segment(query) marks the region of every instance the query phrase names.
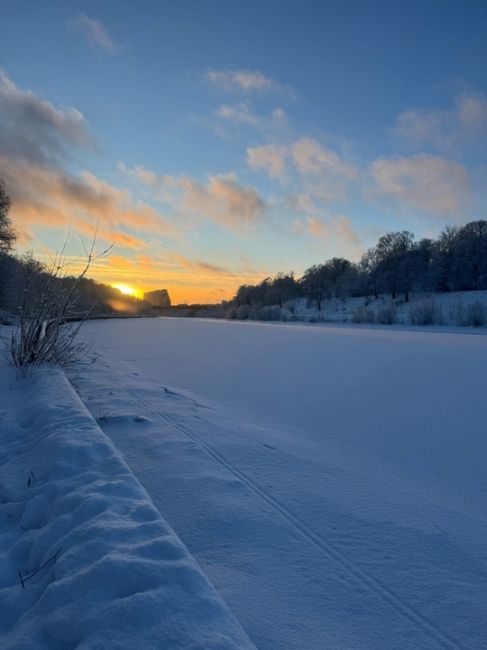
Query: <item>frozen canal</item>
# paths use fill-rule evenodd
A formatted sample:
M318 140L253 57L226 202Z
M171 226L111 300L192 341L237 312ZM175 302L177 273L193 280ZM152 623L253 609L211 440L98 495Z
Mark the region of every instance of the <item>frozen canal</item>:
M232 609L255 644L262 649L387 648L484 648L487 644L487 399L487 337L479 335L243 323L181 319L130 320L88 322L85 335L102 354L97 364L73 372L71 378L88 407L122 453L162 514L166 517Z

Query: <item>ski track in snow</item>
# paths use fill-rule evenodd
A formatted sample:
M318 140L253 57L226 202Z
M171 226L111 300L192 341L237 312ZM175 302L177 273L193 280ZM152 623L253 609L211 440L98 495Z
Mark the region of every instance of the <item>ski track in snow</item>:
M176 422L157 407L141 398L134 390L125 388L125 392L138 403L154 411L167 422L182 432L205 449L207 453L236 477L242 481L262 499L269 504L311 543L330 556L355 579L360 581L389 605L397 610L409 621L423 628L442 647L457 650L459 646L432 623L406 603L392 591L383 585L375 578L363 570L348 559L328 541L314 531L287 508L273 497L242 471L238 470L235 466L212 446L204 442L196 435L187 428Z

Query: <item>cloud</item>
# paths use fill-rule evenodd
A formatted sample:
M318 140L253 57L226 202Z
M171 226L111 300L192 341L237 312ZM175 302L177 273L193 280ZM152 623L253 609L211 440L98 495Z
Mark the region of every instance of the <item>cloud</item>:
M246 104L240 104L232 106L230 105L223 104L214 112L218 117L236 124L240 124L257 125L261 121L260 117L252 113Z
M304 174L320 174L327 173L343 177L349 180L354 180L357 176L357 170L354 166L346 162L332 149L323 147L321 144L311 138L303 137L296 141L292 147L292 158L297 169Z
M21 238L25 240L32 238L34 228L65 228L72 225L79 233L92 236L97 222L99 226L99 237L126 247L146 245L140 236L127 231L165 236L175 236L176 231L171 222L160 215L148 204L135 200L129 192L111 185L87 171L76 174L67 169L65 163L73 161L79 153L94 147L96 143L82 114L75 109L60 110L30 91L18 88L5 73L0 73L0 168L8 193L12 199L12 218Z
M467 169L463 165L428 154L420 154L415 156L388 158L379 158L372 164L371 172L379 193L392 198L411 209L433 215L452 217L463 211L470 202L470 187Z
M83 34L91 45L108 53L113 54L119 49L120 49L109 34L105 26L99 21L89 17L84 14L79 14L76 18L69 21L68 24L71 28L77 30Z
M395 134L402 138L411 148L422 147L428 143L438 148L444 148L453 145L452 135L446 132L451 131L453 126L450 114L445 111L439 111L421 112L414 110L409 110L402 113L398 116L394 130Z
M246 150L248 164L252 169L257 170L262 169L272 178L282 178L284 173L287 153L287 149L281 146L269 144L253 148L251 147Z
M140 247L148 245L140 238L123 230L126 229L153 236L176 236L176 231L172 223L160 215L149 205L133 199L130 193L105 182L89 172L84 172L78 177L61 170L47 168L24 161L13 160L0 155L0 165L8 192L12 199L12 217L15 225L20 231L24 238L32 238L32 228L65 228L71 226L81 233L90 236L94 234L95 224L99 224L98 238L127 247Z
M306 235L313 238L324 239L330 231L323 221L314 217L307 217L303 220L296 220L293 224L292 228L294 233L300 235Z
M484 144L487 133L487 97L479 93L470 93L459 96L453 107L447 110L443 109L424 110L410 109L400 114L393 129L393 133L400 138L412 149L428 147L442 151L462 148L466 146L476 146Z
M459 120L462 125L468 129L472 129L476 132L484 132L487 128L487 97L482 94L471 94L469 95L464 95L458 100L457 111Z
M274 90L282 88L279 84L259 71L228 69L211 69L206 72L205 77L208 83L213 86L228 92L233 92L237 91L241 92L266 91Z
M346 200L350 182L358 180L358 170L354 165L347 161L331 148L326 148L314 139L302 137L290 145L283 145L269 144L258 147L251 147L247 149L246 154L247 163L252 169L265 171L269 177L285 182L289 180L290 165L298 174L298 182L305 187L301 195L308 195L310 201L317 200L327 203Z
M284 126L286 125L288 120L286 112L282 108L278 107L274 109L271 115L272 122L277 126Z
M333 222L333 228L335 236L347 244L350 250L355 252L351 254L355 257L364 250L360 237L353 226L351 219L343 215L337 215Z
M352 221L347 217L343 215L335 215L334 217L325 219L309 216L303 219L295 220L292 226L292 231L296 234L302 236L306 236L319 241L321 244L327 243L334 252L334 255L342 254L350 256L353 259L358 259L363 251L363 246L360 238L353 226Z
M236 275L226 268L203 260L197 259L192 260L179 254L173 253L172 257L180 267L199 273L203 273L213 275L235 276Z
M235 179L215 176L210 178L206 186L186 177L179 179L179 184L183 191L183 196L181 204L183 211L208 219L236 231L241 231L259 220L265 214L266 206L254 187L242 187Z
M16 158L28 159L43 164L56 164L70 156L73 148L94 148L96 144L94 136L90 132L87 122L81 113L75 107L63 110L55 108L52 104L40 98L31 91L21 89L12 82L5 72L0 70L0 151L4 154Z
M142 167L129 168L122 163L118 166L123 171L151 189L153 198L157 199L162 194L163 200L171 204L181 215L206 219L237 232L241 232L261 219L265 214L267 206L254 187L241 186L235 174L211 176L205 185L188 176L155 175Z
M287 116L284 110L279 107L275 109L268 115L256 113L248 102L243 102L234 104L221 104L213 113L218 119L216 125L213 120L210 126L219 135L224 138L230 137L225 126L231 125L236 127L244 125L253 127L264 132L274 131L277 129L282 129L287 123Z

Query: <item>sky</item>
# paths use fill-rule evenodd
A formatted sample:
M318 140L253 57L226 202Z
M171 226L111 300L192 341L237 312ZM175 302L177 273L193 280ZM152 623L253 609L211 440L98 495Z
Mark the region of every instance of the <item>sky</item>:
M168 1L24 2L0 3L0 175L13 202L11 217L18 234L18 247L48 261L68 237L67 254L75 271L96 231L96 251L112 250L95 260L89 274L103 283L123 283L141 291L167 287L173 302L215 302L230 298L241 284L255 283L280 271L301 273L310 266L340 255L356 261L385 232L407 229L420 237L436 237L444 227L487 218L487 2L483 0L324 0Z

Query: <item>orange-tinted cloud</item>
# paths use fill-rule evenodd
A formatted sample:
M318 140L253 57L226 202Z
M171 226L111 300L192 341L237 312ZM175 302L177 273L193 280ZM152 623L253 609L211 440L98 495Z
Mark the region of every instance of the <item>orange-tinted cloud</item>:
M129 168L122 163L118 166L123 172L134 178L149 188L154 199L160 198L164 202L170 202L177 211L183 215L209 220L234 231L241 232L264 217L267 207L264 201L254 187L241 185L235 175L217 176L210 177L206 185L186 176L180 176L156 175L140 166L133 168Z
M183 268L191 270L199 273L203 273L213 275L224 275L233 277L236 275L224 267L202 260L196 259L192 260L178 254L173 254L173 259Z
M0 165L7 190L12 199L12 217L14 224L25 237L32 237L32 228L65 228L70 227L84 234L93 234L95 226L98 223L98 238L127 247L147 245L142 237L126 231L132 231L148 236L175 236L177 231L173 224L158 213L149 205L133 199L129 192L113 186L87 172L78 177L57 169L46 168L29 162L10 159L0 155Z

